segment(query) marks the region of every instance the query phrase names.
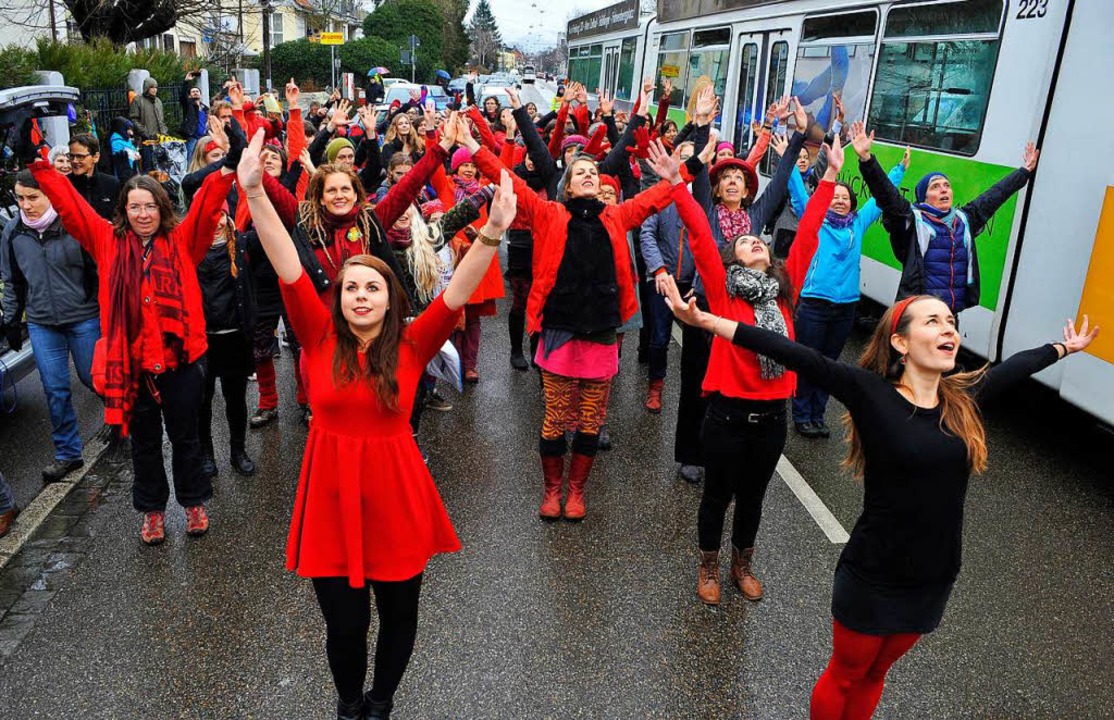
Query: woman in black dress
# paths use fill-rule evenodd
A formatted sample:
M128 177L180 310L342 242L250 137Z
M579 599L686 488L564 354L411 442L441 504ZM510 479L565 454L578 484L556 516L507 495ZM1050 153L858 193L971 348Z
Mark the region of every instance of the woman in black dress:
M1071 320L1064 329L1064 340L1016 354L993 368L952 374L961 339L949 306L931 295L917 295L898 302L883 315L857 367L830 359L781 335L706 313L683 301L673 285L666 298L676 317L778 362L823 387L847 406L850 417L850 451L845 464L864 480L864 509L837 564L833 590L834 642L831 660L812 691L812 720L856 720L870 718L880 698L887 670L921 638L937 628L960 568L963 510L969 476L987 469L986 435L979 408L988 400L1066 356L1086 348L1098 334L1098 325L1089 331L1087 315L1078 334Z

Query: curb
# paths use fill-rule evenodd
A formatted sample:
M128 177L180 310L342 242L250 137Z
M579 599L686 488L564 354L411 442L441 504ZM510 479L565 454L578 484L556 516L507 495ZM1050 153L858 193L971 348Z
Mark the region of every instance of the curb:
M16 556L57 506L61 504L95 466L108 448L109 443L97 443L98 447L93 451L88 444L83 455L84 465L78 472L59 482L46 484L26 508L21 510L8 535L0 539L0 572Z

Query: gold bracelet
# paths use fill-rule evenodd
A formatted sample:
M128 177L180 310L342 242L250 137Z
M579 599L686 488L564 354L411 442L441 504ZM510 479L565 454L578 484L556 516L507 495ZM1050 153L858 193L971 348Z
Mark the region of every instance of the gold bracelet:
M484 244L493 247L499 247L502 240L502 236L494 238L486 235L482 232L478 232L477 235L477 239Z
M256 199L264 197L266 197L266 193L262 193L254 195L250 195L245 193L245 197L249 199Z

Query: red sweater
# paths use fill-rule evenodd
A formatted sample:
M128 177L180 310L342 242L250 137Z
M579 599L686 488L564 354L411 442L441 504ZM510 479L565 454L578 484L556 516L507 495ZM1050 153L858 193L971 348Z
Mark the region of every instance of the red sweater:
M697 269L703 281L706 297L713 314L750 325L755 325L754 307L750 302L730 296L726 288L726 272L704 211L684 186L678 186L673 195L681 219L690 233L689 241ZM787 370L777 379L762 379L757 354L716 336L713 341L708 367L702 386L704 395L719 393L727 397L760 400L778 400L790 397L796 390L796 374ZM794 303L819 242L818 234L834 193L835 183L822 181L808 203L786 262L786 268L794 289ZM791 309L783 302L779 302L791 340L795 335Z
M236 176L218 171L208 176L195 196L188 213L167 237L157 236L151 241L179 247L184 272L180 278L182 297L186 312L183 322L185 329L184 347L190 363L198 360L207 350L206 330L201 292L195 266L204 258L211 246L225 200ZM98 301L102 311L102 338L107 337L108 329L103 323L110 300L109 274L114 264L119 243L113 225L96 214L67 178L56 171L46 161L35 161L30 169L40 187L60 216L66 231L80 243L97 264L99 277ZM158 309L153 302L144 302L141 307L141 316L142 370L158 374L167 369L168 358L160 330ZM103 376L104 352L95 353L93 374ZM153 296L148 279L144 279L142 286L144 299Z
M533 282L527 302L527 329L529 333L540 332L542 325L542 311L549 293L553 289L564 253L571 216L563 203L543 200L515 174L511 173L520 216L533 227ZM637 274L627 239L628 232L639 227L650 216L674 202L670 183L663 181L621 204L605 207L600 218L610 237L615 261L621 320L626 323L637 311ZM488 178L498 177L502 168L497 158L482 147L473 157L481 172Z

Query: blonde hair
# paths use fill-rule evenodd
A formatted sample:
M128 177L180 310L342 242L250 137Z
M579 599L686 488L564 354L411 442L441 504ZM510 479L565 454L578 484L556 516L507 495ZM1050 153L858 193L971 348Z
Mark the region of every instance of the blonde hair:
M434 248L441 236L441 223L427 224L416 207L411 206L412 217L410 226L411 242L406 252L407 265L414 282L417 298L423 305L429 303L435 296L444 268L443 263Z
M390 143L399 137L396 127L397 122L400 117L405 117L411 122L411 130L408 136L402 140L404 147L409 148L410 154L424 154L425 150L425 141L416 128L416 123L408 114L399 112L391 118L385 138L385 143Z
M203 158L206 156L205 148L213 139L211 135L206 135L199 138L190 157L187 173L192 173L204 168L208 165Z

